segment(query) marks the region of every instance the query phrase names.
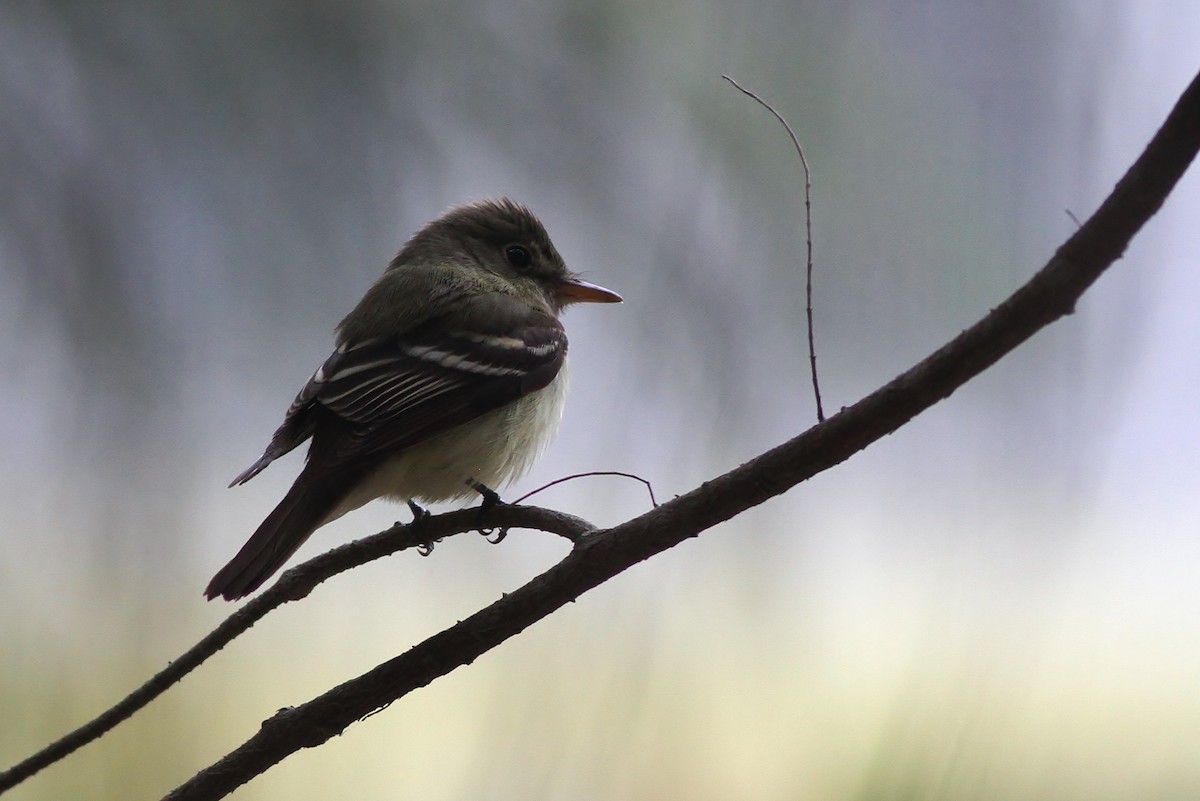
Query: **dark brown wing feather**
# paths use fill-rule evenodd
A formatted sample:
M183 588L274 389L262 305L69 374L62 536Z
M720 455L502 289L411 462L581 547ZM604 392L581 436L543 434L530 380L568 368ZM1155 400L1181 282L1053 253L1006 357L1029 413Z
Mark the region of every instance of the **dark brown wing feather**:
M547 386L561 369L568 345L562 326L554 316L518 307L509 315L493 316L494 324L446 329L446 321L433 321L400 337L340 346L300 391L262 457L232 482L245 483L275 459L313 437L307 463L292 488L233 559L210 581L205 596L235 599L254 591L286 561L361 480L393 454Z

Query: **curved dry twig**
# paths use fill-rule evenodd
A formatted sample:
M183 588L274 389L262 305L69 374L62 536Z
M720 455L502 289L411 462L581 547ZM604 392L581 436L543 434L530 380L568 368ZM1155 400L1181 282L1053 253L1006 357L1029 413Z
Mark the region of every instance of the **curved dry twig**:
M647 489L652 506L657 508L658 504L652 485L650 481L635 474L619 471L587 471L558 478L530 491L516 499L514 503L519 504L544 491L560 484L586 477L611 476L628 478L643 484Z
M722 75L723 79L762 106L780 122L788 134L801 162L805 179L806 267L806 321L811 380L814 392L818 422L823 422L825 417L818 377L817 359L815 349L813 298L813 275L814 269L813 246L812 182L810 167L798 137L789 123L773 106L751 90L747 89L728 75Z

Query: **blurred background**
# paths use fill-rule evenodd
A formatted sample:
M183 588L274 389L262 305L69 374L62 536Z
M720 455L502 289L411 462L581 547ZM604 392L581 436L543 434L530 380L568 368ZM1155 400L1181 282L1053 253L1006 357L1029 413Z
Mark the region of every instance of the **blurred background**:
M202 601L201 590L284 493L303 461L299 451L236 491L225 484L261 452L294 394L331 349L331 331L414 229L455 202L506 193L538 211L571 267L626 296L625 306L572 309L573 389L558 442L507 498L571 472L618 469L643 475L667 499L802 431L816 421L803 344L803 174L782 128L719 77L727 72L772 102L794 125L814 170L817 338L826 410L850 404L973 322L1036 270L1111 189L1196 71L1200 6L1189 0L621 2L296 2L17 2L0 5L0 360L5 382L0 429L0 761L5 768L109 706L209 631L235 607ZM1185 799L1200 796L1200 484L1197 417L1200 178L1194 167L1164 209L1071 316L899 432L825 475L606 584L494 652L241 788L235 798L610 799ZM516 531L498 548L471 534L345 574L261 623L130 722L11 792L13 800L156 798L246 739L277 708L302 702L457 621L552 565L566 550L555 536ZM648 497L635 482L595 477L552 489L537 500L608 526L646 510ZM407 509L376 503L317 533L302 557L408 518Z

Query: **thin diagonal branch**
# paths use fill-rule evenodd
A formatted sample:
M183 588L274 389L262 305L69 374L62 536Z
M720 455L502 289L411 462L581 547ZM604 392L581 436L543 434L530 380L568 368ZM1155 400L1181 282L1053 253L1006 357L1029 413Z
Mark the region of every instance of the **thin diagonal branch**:
M1099 209L1030 281L977 323L902 375L847 409L742 466L617 527L584 535L565 559L524 586L401 655L301 705L277 712L245 743L171 793L168 800L220 798L300 748L318 746L359 719L477 657L619 572L781 493L808 478L843 461L939 402L1046 326L1072 312L1080 296L1122 254L1134 235L1159 208L1200 149L1200 78L1195 77L1153 140Z
M465 509L425 518L418 527L399 524L387 530L338 547L284 572L271 587L242 606L209 634L145 683L102 714L0 774L0 794L101 736L137 712L277 607L305 597L320 583L332 576L373 560L438 539L490 526L535 529L557 534L574 542L595 527L572 515L541 508L513 505L500 505L487 510Z

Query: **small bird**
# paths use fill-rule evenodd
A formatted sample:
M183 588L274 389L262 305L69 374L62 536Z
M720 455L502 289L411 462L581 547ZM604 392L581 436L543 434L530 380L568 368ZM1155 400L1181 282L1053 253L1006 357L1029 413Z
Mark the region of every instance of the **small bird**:
M481 493L495 500L492 489L525 473L558 427L565 391L568 341L558 317L565 306L581 302L622 302L619 294L585 281L568 270L540 221L524 206L501 197L455 207L421 228L403 247L380 278L336 329L336 349L299 392L262 456L229 485L244 484L277 459L312 437L305 465L292 487L232 560L215 575L204 592L207 598L239 599L255 591L285 563L315 530L379 496L409 502L443 502Z

